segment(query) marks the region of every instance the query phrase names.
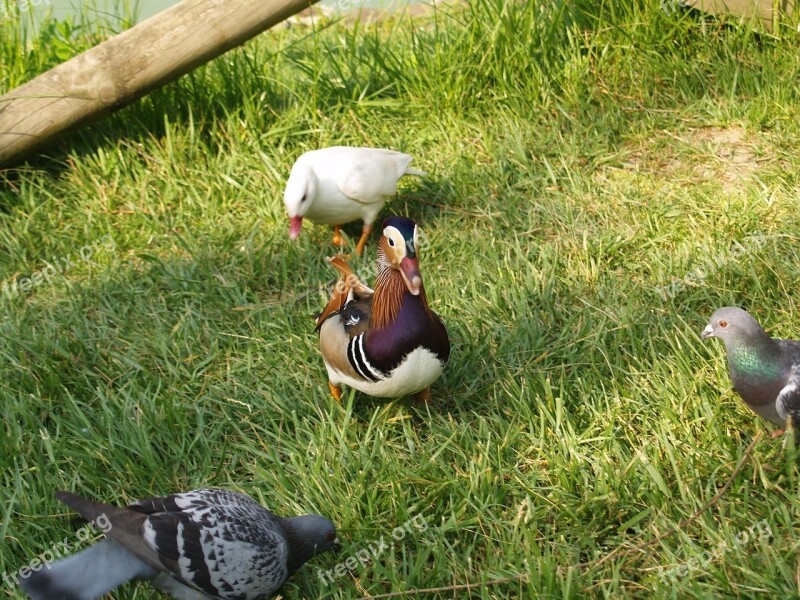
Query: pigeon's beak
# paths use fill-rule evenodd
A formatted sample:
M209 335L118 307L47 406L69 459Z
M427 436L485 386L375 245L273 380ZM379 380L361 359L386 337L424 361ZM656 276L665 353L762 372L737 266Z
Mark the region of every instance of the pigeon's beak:
M294 216L296 217L291 217L290 222L289 238L292 240L296 240L300 234L302 225L303 217L299 216Z
M337 552L341 551L342 547L337 537L333 541L332 545L332 549L333 551L339 553Z
M416 296L421 292L422 280L418 265L418 258L413 258L404 257L400 263L400 271L404 281L410 293Z
M701 334L701 338L706 339L710 337L714 337L714 333L711 324L708 324Z

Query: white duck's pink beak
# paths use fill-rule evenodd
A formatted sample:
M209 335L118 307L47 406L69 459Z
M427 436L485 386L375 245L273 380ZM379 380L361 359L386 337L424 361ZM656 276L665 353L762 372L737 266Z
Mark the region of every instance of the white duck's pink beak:
M299 216L295 216L290 219L289 239L295 240L299 237L301 230L302 225L303 217Z

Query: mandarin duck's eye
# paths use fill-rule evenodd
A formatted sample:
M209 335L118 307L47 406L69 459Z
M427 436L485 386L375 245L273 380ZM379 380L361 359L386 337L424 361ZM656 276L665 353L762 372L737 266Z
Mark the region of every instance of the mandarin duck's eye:
M725 328L728 326L728 322L724 320L720 320L718 323L718 324L721 328Z
M395 245L394 239L390 238L389 237L388 242L391 247L394 247Z

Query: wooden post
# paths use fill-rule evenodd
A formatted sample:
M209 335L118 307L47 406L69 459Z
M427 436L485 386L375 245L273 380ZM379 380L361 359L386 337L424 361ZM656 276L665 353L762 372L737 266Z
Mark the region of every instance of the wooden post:
M0 169L16 163L47 146L58 136L81 127L130 103L152 90L177 78L313 4L316 0L184 0L178 4L54 68L0 97Z

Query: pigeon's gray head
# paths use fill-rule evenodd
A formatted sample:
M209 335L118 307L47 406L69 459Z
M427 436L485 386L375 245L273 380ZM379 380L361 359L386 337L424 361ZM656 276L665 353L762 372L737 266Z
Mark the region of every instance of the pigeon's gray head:
M284 194L284 201L290 221L290 239L295 240L300 234L303 218L314 201L317 192L318 180L312 168L298 161L294 166L287 182Z
M717 337L723 340L726 344L736 338L758 338L766 335L763 329L756 320L743 309L736 307L724 307L714 312L709 323L702 333L702 338Z
M284 519L283 521L290 547L289 567L292 572L313 557L331 550L337 552L341 549L334 524L328 519L319 515L305 515Z

